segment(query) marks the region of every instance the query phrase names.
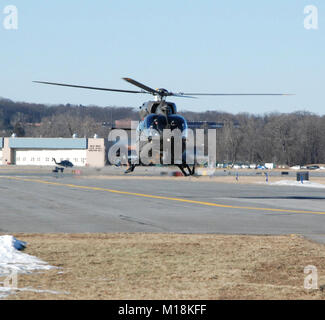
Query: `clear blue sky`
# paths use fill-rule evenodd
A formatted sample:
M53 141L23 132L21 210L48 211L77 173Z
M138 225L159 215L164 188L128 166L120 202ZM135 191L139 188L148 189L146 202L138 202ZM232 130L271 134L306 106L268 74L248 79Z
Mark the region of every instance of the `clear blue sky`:
M321 0L278 0L270 1L250 0L206 1L182 0L173 1L133 0L114 1L108 0L76 0L62 1L11 0L0 2L0 37L2 46L0 52L0 96L17 101L48 103L67 103L104 106L109 105L138 107L149 96L99 92L33 84L31 80L38 80L127 89L134 88L121 77L131 77L154 87L162 87L173 91L243 93L287 92L297 94L293 97L208 97L195 100L174 98L179 109L192 111L217 110L233 112L265 113L274 111L285 112L304 110L325 115L324 90L325 70L325 2ZM4 19L3 8L10 3L18 7L19 28L16 32L3 29L2 24ZM304 7L311 4L317 6L319 13L319 30L306 30L304 26Z

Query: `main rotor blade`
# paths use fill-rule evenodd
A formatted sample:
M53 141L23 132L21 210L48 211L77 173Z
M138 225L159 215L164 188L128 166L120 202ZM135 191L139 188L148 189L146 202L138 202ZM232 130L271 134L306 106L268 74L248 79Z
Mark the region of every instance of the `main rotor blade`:
M146 94L149 92L141 91L134 91L130 90L114 89L107 88L93 87L85 86L66 84L60 83L56 83L40 81L32 81L35 83L45 84L52 85L69 87L87 89L97 90L108 91L116 92L129 93L141 93Z
M228 94L220 93L179 93L179 95L198 96L290 96L295 94L289 94L271 93L260 93L262 94L250 93L246 94L242 93L232 93Z
M144 90L150 93L155 95L159 95L159 92L158 91L143 84L137 81L130 78L121 78L124 80Z
M183 94L173 93L169 93L168 96L179 97L183 98L187 98L198 99L197 97L185 95Z

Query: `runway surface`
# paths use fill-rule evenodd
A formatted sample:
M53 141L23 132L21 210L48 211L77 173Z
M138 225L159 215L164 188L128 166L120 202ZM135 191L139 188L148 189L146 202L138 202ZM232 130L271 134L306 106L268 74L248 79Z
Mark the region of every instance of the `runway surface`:
M302 234L312 239L320 241L325 241L325 190L299 187L230 184L210 182L202 182L198 179L190 179L185 181L165 179L142 180L142 177L120 177L100 179L66 176L58 177L33 174L28 176L0 175L0 184L1 203L0 212L0 233L26 232L31 233L54 233L58 232L71 233L98 232L162 232L195 233L248 234Z

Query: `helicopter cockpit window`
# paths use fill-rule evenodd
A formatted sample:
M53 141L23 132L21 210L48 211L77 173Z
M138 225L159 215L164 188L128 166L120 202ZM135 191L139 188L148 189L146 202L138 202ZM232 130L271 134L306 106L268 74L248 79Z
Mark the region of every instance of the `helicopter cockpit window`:
M174 117L170 117L170 124L171 130L175 129L179 129L179 130L183 131L187 129L187 124L184 118L180 116L172 116Z
M145 128L150 129L154 129L160 131L161 131L165 128L167 124L166 119L164 116L154 115L149 115L145 120L145 125L144 123Z

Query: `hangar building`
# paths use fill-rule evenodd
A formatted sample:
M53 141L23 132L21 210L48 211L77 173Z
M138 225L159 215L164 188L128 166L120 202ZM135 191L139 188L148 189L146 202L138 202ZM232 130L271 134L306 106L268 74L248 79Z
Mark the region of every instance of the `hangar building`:
M93 167L104 167L106 163L106 151L105 140L101 138L22 138L12 137L10 138L0 138L0 164L5 165L26 165L49 166L55 165L53 158L58 162L65 160L71 161L75 166L80 167L86 166Z

